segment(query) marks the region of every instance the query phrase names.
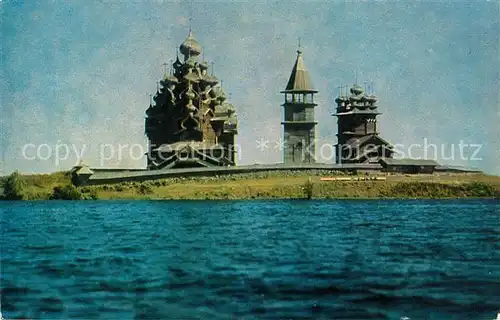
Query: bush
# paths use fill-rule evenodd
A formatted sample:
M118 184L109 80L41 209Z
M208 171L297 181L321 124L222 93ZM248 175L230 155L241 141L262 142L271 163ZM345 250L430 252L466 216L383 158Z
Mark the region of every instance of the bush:
M24 191L26 184L21 175L16 171L16 172L12 173L6 180L4 186L4 198L7 200L22 200L24 197Z
M148 184L141 184L138 189L138 192L141 194L149 194L153 193L153 188Z
M475 197L493 197L497 196L495 188L491 185L479 182L473 182L468 185L468 187L469 195Z
M302 189L304 193L304 197L309 200L312 199L313 195L314 184L313 183L310 178L309 178L307 182L303 185Z
M82 200L98 200L97 192L95 190L91 190L91 191L85 194L82 194Z
M74 185L70 184L68 185L62 186L58 186L53 189L53 192L50 198L52 200L82 200L83 198L82 194Z
M395 185L389 190L380 191L382 196L399 197L415 197L443 198L480 197L495 197L497 192L493 186L485 183L477 182L456 185L452 184L425 182L400 182Z

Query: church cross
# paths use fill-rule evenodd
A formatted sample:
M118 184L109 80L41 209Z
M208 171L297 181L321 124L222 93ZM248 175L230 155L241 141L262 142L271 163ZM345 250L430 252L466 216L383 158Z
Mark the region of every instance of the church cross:
M170 72L169 72L171 76L173 73L173 60L171 59L169 60L170 68Z
M192 1L189 1L189 20L188 18L189 24L189 32L193 31L192 30L192 18L193 14L192 5Z

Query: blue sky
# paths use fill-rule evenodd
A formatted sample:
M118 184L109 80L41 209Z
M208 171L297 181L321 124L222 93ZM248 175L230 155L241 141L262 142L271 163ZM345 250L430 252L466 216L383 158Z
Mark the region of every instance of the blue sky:
M331 116L339 85L354 84L356 72L361 85L366 81L372 81L379 100L381 135L390 142L404 145L430 143L438 145L438 162L478 167L490 173L500 174L499 21L499 3L495 1L414 2L408 1L359 2L319 1L306 2L192 1L192 30L203 48L206 59L215 63L215 72L238 112L240 121L237 141L242 147L240 164L281 162L281 152L271 144L281 137L282 97L279 92L285 87L296 57L297 39L301 36L305 63L318 93L316 111L318 144L336 144L336 119ZM144 111L162 73L161 63L175 58L175 52L189 31L190 2L153 0L135 1L25 1L1 0L1 62L0 175L17 169L23 172L49 172L70 168L77 158L73 149L68 159L57 163L54 154L48 158L47 148L41 149L44 159L25 160L22 150L25 145L47 145L54 152L57 144L65 144L83 154L84 160L92 166L140 167L145 165L145 160L134 160L134 151L124 148L120 157L116 149L113 158L101 164L99 153L103 145L147 145L144 133ZM474 160L459 160L458 143L482 145ZM270 139L271 147L263 151L257 150L256 139ZM465 157L470 159L477 147L464 150ZM411 156L423 156L423 150L417 147ZM449 159L452 145L456 146L454 159ZM29 157L36 157L35 148L30 148Z

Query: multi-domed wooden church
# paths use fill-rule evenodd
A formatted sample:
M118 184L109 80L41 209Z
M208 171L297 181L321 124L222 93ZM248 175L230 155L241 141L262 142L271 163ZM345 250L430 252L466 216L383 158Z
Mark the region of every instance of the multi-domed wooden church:
M178 56L159 83L157 91L146 112L145 132L149 140L148 169L159 169L193 167L224 166L235 165L235 155L234 140L237 133L237 118L234 106L226 101L226 95L221 86L220 82L213 73L213 66L210 74L208 63L199 57L202 52L201 47L190 30L188 36L178 49L183 56L182 62Z

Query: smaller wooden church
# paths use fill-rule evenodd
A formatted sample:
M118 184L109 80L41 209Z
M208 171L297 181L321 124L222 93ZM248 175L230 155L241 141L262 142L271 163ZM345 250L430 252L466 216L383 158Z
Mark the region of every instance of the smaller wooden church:
M347 93L347 86L345 92L342 87L338 96L335 101L337 105L336 113L334 115L338 120L338 131L337 135L338 143L336 146L336 162L340 164L344 163L348 164L359 163L378 163L381 158L392 158L394 151L393 146L387 141L380 137L378 129L377 116L381 114L377 109L377 97L372 93L367 95L361 86L355 84Z

